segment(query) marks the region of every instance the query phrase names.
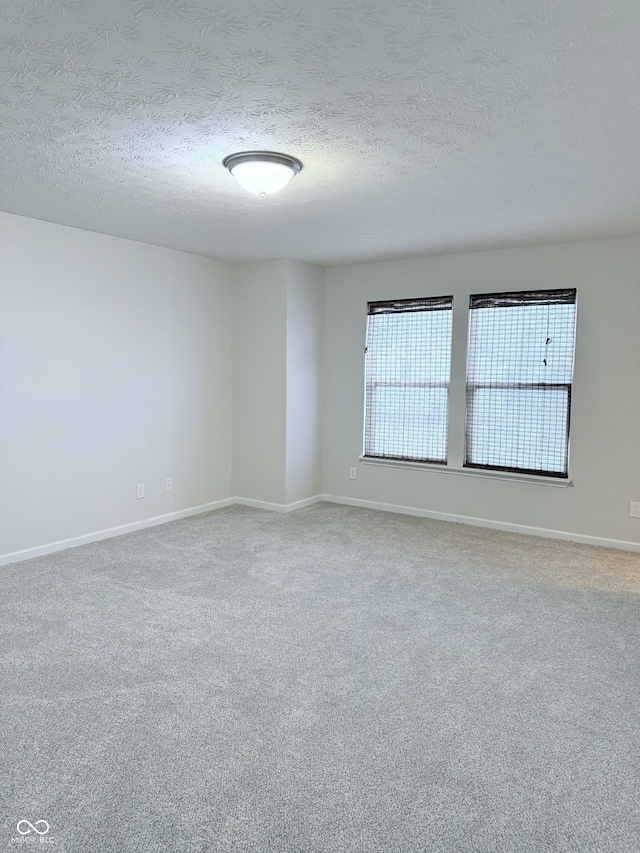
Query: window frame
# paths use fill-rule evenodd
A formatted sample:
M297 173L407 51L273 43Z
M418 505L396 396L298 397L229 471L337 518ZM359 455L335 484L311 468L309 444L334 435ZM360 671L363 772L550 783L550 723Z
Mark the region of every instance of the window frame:
M574 485L570 477L570 438L572 425L573 391L578 330L577 316L578 304L578 288L545 288L488 293L462 294L468 301L465 326L461 325L460 306L455 320L453 312L454 297L421 297L411 300L387 300L367 303L367 332L370 306L380 304L394 305L433 299L451 299L451 357L447 390L446 457L444 461L366 455L367 405L367 372L366 361L367 339L365 335L365 351L363 401L363 449L358 461L367 465L428 471L434 473L517 482L550 487L566 488ZM564 471L547 471L540 468L520 468L507 465L503 466L467 461L467 430L468 408L467 402L468 366L471 325L470 307L473 298L478 300L498 297L519 298L529 293L551 295L565 292L572 293L573 313L571 339L572 344L570 382L512 383L518 386L563 388L566 396L566 422L564 430ZM463 328L466 328L466 342L462 344ZM460 352L466 344L465 353ZM478 388L483 383L474 383Z
M493 293L471 294L469 298L465 385L465 406L463 468L482 471L489 471L520 475L568 480L569 475L571 411L577 322L577 288L557 288ZM494 308L523 306L528 304L535 305L549 305L570 304L574 306L571 360L571 382L469 382L471 352L472 310L490 310ZM472 442L470 422L470 395L482 388L500 390L504 389L525 390L538 388L553 389L564 389L566 393L566 419L563 440L563 451L564 467L562 471L557 471L535 468L516 467L508 465L485 464L469 461L469 449Z
M451 375L451 362L453 350L453 306L454 296L445 296L373 301L367 302L367 325L365 342L363 451L361 459L368 461L408 464L444 466L448 464L449 422ZM370 317L382 314L402 314L434 311L450 311L451 323L448 344L449 348L448 359L448 378L446 382L399 382L390 380L386 382L371 382L368 375L367 356L369 348ZM375 421L369 419L372 408L372 387L379 384L401 387L442 388L446 390L446 421L444 433L444 459L410 456L388 456L367 452L369 446L373 440L372 435L376 428Z

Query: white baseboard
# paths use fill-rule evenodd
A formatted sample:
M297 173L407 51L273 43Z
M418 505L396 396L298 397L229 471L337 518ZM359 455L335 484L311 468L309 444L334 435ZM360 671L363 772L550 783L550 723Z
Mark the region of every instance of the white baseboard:
M199 514L230 506L235 502L233 498L229 498L150 518L62 540L55 541L44 545L18 551L0 556L0 566L33 558L53 553L70 548L121 535Z
M322 495L322 501L367 508L434 519L444 521L501 530L511 532L576 542L591 545L640 552L640 543L636 542L598 537L588 535L493 520L434 511L405 506L331 495Z
M232 498L232 502L235 504L284 513L295 511L322 501L324 499L322 495L317 495L312 497L287 504L281 504L239 497Z
M112 537L121 535L199 514L238 504L283 513L294 511L319 502L323 499L320 494L309 498L288 504L279 504L237 497L229 498L142 520L77 536L6 554L0 556L0 566L33 558Z
M229 498L142 520L10 553L0 556L0 566L21 561L113 537L188 517L235 505L241 505L283 513L295 511L323 501L415 516L549 538L576 542L591 545L640 552L640 542L612 539L475 517L446 513L399 505L339 496L323 494L287 504L280 504L238 497Z

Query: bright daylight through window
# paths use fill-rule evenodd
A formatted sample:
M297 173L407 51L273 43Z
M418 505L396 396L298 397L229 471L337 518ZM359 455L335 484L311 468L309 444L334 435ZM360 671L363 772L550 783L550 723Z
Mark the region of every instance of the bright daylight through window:
M465 466L471 467L559 477L568 477L569 430L576 316L576 289L472 295L470 299L470 315L466 397Z
M452 318L453 296L439 298L415 299L369 303L365 360L366 384L364 453L365 457L438 463L447 464L448 411L451 362Z
M576 289L548 290L474 295L470 297L467 363L464 467L560 478L568 478L569 433L576 319ZM452 333L453 296L368 303L365 367L365 409L364 458L447 464Z

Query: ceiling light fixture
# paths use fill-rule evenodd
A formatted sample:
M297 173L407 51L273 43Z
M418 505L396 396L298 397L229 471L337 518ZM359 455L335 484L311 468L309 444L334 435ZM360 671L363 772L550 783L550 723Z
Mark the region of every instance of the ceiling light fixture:
M241 187L262 197L283 189L289 182L302 168L302 163L295 158L284 154L266 151L249 151L229 155L223 160L223 164L237 180Z

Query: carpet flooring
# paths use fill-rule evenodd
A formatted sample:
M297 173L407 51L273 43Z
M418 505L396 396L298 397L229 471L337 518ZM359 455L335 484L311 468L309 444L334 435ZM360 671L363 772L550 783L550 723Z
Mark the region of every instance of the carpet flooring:
M60 853L176 851L315 853L638 853L640 845L640 555L338 505L321 504L287 515L234 507L1 568L0 850L54 849Z

